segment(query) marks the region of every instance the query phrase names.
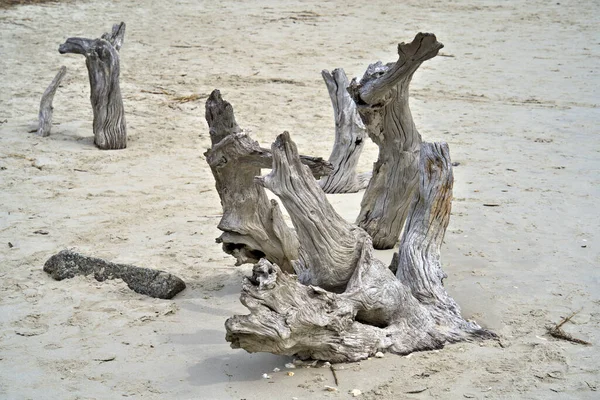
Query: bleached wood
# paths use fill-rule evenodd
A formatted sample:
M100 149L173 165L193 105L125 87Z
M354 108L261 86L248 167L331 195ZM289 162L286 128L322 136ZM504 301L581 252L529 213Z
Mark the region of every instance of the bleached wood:
M379 155L373 169L373 174L361 203L361 209L356 222L372 236L375 249L390 249L396 244L401 233L417 182L417 172L421 137L416 128L409 107L409 85L413 75L421 63L436 56L443 45L437 41L435 35L426 33L419 33L410 44L402 43L398 45L398 61L384 65L380 62L370 65L360 81L353 80L349 88L350 94L356 103L358 111L367 129L369 136L379 147Z
M272 146L273 164L271 173L255 180L278 196L289 214L301 244L300 253L302 264L295 267L301 283L320 286L327 289L336 291L343 290L354 270L364 242L369 236L362 230L348 223L338 215L328 201L323 191L308 169L301 163L296 146L291 140L288 131L278 136Z
M41 99L39 112L38 135L45 137L49 136L51 132L53 112L53 99L56 92L66 73L66 67L62 66L59 71L43 94Z
M299 259L296 234L286 225L277 202L269 200L264 189L255 182L254 178L260 175L260 170L263 163L264 152L259 145L241 130L237 124L231 104L224 100L218 90L213 90L206 103L206 117L213 146L205 154L206 160L212 171L223 210L223 216L220 221L218 227L223 233L216 241L222 244L225 252L234 256L237 260L236 265L256 262L263 257L280 265L285 271L294 272L292 261Z
M322 70L322 76L325 82L331 99L335 121L335 139L333 149L329 159L334 168L333 172L319 181L320 185L326 193L351 193L365 189L372 173L357 174L356 169L364 144L366 136L366 129L356 110L356 105L350 96L347 90L349 82L344 70L340 68L332 71Z
M209 126L209 132L213 146L228 136L243 132L243 131L237 124L231 104L224 100L218 90L214 90L206 101L205 112L205 118ZM313 175L316 179L329 174L334 170L333 165L329 162L320 157L300 155L301 161L310 168ZM244 162L248 163L260 168L271 168L273 161L271 150L262 147L254 148L254 149L245 156Z
M93 110L93 121L94 143L98 148L106 150L126 148L127 142L125 116L119 82L120 68L120 60L119 51L123 43L125 31L125 22L113 26L112 33L104 33L100 39L70 38L58 48L61 54L71 53L85 55L91 90L90 98Z
M457 306L442 287L438 249L449 219L452 182L451 168L446 144L425 144L419 168L421 178L418 195L412 206L399 261L399 279L380 261L373 257L371 238L361 229L341 222L299 159L295 145L285 132L273 144L273 171L257 180L280 197L291 217L298 234L304 267L311 279L303 281L302 272L297 277L286 273L277 266L263 259L253 267L253 276L243 279L241 302L250 310L250 315L236 315L226 321L227 339L233 348L243 348L251 352L264 352L339 362L361 360L381 350L404 354L414 351L440 348L446 343L472 339L495 337L492 333L462 318ZM345 246L340 246L340 239L353 244L353 257L348 257ZM303 259L305 251L314 257ZM418 245L429 245L421 250ZM326 285L336 290L325 290Z

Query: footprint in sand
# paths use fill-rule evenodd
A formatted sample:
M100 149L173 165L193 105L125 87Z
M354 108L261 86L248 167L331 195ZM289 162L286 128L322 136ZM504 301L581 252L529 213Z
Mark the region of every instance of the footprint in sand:
M11 324L16 328L14 332L18 335L27 337L40 335L46 333L50 327L45 323L44 324L41 314L30 314L25 317Z

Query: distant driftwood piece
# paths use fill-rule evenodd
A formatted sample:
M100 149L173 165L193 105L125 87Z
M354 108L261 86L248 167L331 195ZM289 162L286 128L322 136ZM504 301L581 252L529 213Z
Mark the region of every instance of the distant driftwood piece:
M96 280L102 281L109 279L121 279L135 292L157 298L170 299L186 287L185 282L176 276L164 271L139 267L131 265L111 263L98 258L88 257L68 250L64 250L46 260L44 271L51 275L53 279L58 280L68 279L78 275L86 276L93 274Z
M443 45L437 41L435 35L426 33L419 33L410 44L402 43L398 45L398 61L384 65L380 62L370 65L360 81L353 80L349 88L350 94L354 100L370 137L379 147L379 156L373 168L373 174L362 200L360 213L356 222L372 236L375 249L390 249L396 244L403 227L418 179L418 165L421 137L416 128L409 107L409 85L413 75L421 63L436 56Z
M98 148L106 150L122 149L126 148L127 143L125 118L122 98L119 84L120 66L120 60L119 51L123 43L125 32L125 22L113 26L112 33L105 33L98 39L70 38L58 48L61 54L70 53L80 54L85 56L89 76L91 93L90 97L93 110L94 119L93 124L94 142Z
M66 67L62 66L57 74L51 83L45 91L41 99L39 113L38 135L45 137L49 136L51 132L53 111L53 104L52 106L54 95L66 73Z
M383 350L405 355L414 351L440 348L446 343L482 338L494 337L493 333L463 319L456 304L446 293L442 285L443 274L439 262L439 246L449 219L452 182L451 166L446 144L425 145L419 166L418 195L411 209L409 221L399 256L398 278L380 261L374 258L371 237L360 228L346 223L332 208L305 166L301 164L296 147L285 132L273 143L273 169L271 173L256 180L280 197L290 215L298 236L303 267L297 277L282 271L279 266L263 259L254 266L252 276L243 280L241 301L250 311L250 315L236 315L226 321L226 338L234 348L242 348L250 352L266 352L339 362L361 360ZM307 285L302 273L311 277Z
M350 193L359 191L367 187L371 173L357 174L356 169L364 144L366 136L366 130L362 121L356 110L356 105L347 90L349 82L344 70L340 68L332 71L322 70L322 76L328 89L334 113L335 123L335 141L329 160L334 166L334 172L318 181L325 193Z

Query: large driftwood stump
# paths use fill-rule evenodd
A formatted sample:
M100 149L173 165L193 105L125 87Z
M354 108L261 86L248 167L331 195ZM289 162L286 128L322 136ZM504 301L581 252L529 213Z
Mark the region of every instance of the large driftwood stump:
M91 93L90 97L93 110L93 122L94 142L97 147L106 150L123 149L127 146L126 127L123 103L119 84L120 66L120 60L119 51L123 43L125 31L125 22L113 26L112 33L104 33L100 39L70 38L58 48L61 54L70 53L80 54L85 56L89 76Z
M344 70L340 68L332 71L322 70L322 76L328 89L334 111L335 125L335 141L329 160L334 166L333 172L319 181L320 185L326 193L350 193L359 191L367 187L371 173L357 174L356 169L366 136L366 129L356 110L356 105L347 90L349 82Z
M361 360L382 350L402 354L415 351L440 348L447 343L495 336L474 323L463 319L456 304L447 294L442 285L443 274L439 262L439 247L448 222L451 202L452 174L447 144L424 144L418 171L419 176L418 195L413 202L398 261L398 278L385 265L374 257L371 239L365 231L344 221L333 209L306 167L301 164L296 147L286 132L273 143L273 169L271 173L256 180L279 196L290 215L298 235L303 269L296 276L288 274L277 265L263 259L253 267L253 276L243 280L241 301L250 311L250 315L238 315L226 320L227 338L233 348L241 347L250 352L266 352L339 362Z
M64 250L49 258L44 265L44 271L51 275L53 279L60 281L64 279L69 279L79 275L87 276L92 274L95 279L101 282L110 279L121 279L135 292L157 298L170 299L186 287L185 282L178 277L164 271L123 264L112 263L99 258L89 257L68 250Z
M409 85L413 75L421 63L436 56L443 45L437 41L435 35L426 33L419 33L411 43L402 43L398 45L398 61L384 65L380 62L370 65L360 81L353 80L348 90L355 102L370 137L379 147L379 155L373 169L373 174L363 198L357 224L371 235L375 248L380 249L392 248L396 244L403 227L418 179L418 165L421 137L414 124L409 106Z
M217 227L224 232L216 241L222 244L225 252L234 256L238 265L245 263L255 263L263 257L279 265L287 272L294 272L293 262L300 258L298 251L298 243L296 235L286 224L277 202L268 198L264 189L255 182L254 178L260 175L261 168L271 168L273 161L272 151L262 148L238 127L231 104L224 100L218 90L214 90L207 101L205 115L209 128L212 146L205 154L206 160L212 170L223 209L223 216ZM333 170L331 164L320 158L302 156L302 162L309 166L313 176L318 177Z
M62 66L57 74L51 83L45 91L41 99L39 112L38 135L45 137L49 136L51 132L53 112L53 104L52 106L54 95L66 73L66 67Z

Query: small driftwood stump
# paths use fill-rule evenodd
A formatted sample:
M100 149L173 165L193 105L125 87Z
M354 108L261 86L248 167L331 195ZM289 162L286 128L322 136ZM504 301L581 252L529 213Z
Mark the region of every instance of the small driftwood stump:
M225 252L234 256L238 265L257 262L263 257L279 265L287 272L294 272L293 261L299 259L297 235L286 225L277 202L268 198L264 189L255 182L254 178L260 175L261 168L271 168L273 161L271 151L261 147L239 128L236 122L232 106L223 100L219 91L214 89L206 103L206 118L209 128L212 146L205 154L206 160L212 171L223 209L223 216L217 227L224 232L216 241L222 244ZM333 170L331 164L320 158L302 156L302 162L310 167L312 175L318 177Z
M54 95L66 73L66 67L62 66L57 74L51 83L45 91L41 99L39 113L38 135L45 137L49 136L51 132L53 111L53 104L52 106Z
M348 79L343 69L334 69L331 74L328 70L322 70L322 75L328 89L334 111L335 123L335 137L334 146L329 160L334 166L333 172L319 181L320 185L326 193L350 193L359 191L367 187L371 173L357 174L356 169L366 136L366 129L356 110L356 105L347 90L349 83Z
M101 282L108 279L121 279L135 292L157 298L170 299L186 287L185 282L176 276L164 271L139 267L131 265L111 263L98 258L88 257L68 250L64 250L46 260L44 271L51 275L53 279L58 280L68 279L78 275L86 276L93 274L96 280Z
M296 147L286 132L272 145L273 171L256 181L278 195L290 215L297 233L302 261L293 264L298 276L290 275L275 264L263 259L253 267L253 276L243 280L241 301L250 311L250 315L238 315L226 320L226 338L234 348L242 348L250 352L266 352L339 362L361 360L383 350L405 355L414 351L441 348L445 343L491 337L495 335L462 318L457 305L447 294L442 285L443 274L439 261L439 248L448 222L451 204L452 174L447 144L424 144L418 171L418 193L409 212L409 223L402 240L398 262L398 278L385 265L374 257L371 239L365 231L344 221L331 207L323 192L306 167L301 164Z
M421 63L436 56L443 45L437 41L435 35L426 33L419 33L411 43L402 43L398 45L399 61L385 65L380 62L370 65L360 81L353 80L348 90L356 103L358 111L372 140L379 146L379 156L373 168L373 174L362 201L360 213L356 222L371 235L375 249L390 249L396 244L403 227L418 179L418 165L421 137L416 128L409 107L409 85L413 75Z
M90 97L94 116L93 124L94 142L97 147L104 150L125 149L127 144L125 116L122 98L119 84L120 66L120 60L119 51L123 43L125 32L125 22L113 26L112 33L105 33L98 39L70 38L58 48L61 54L70 53L80 54L85 56L89 76L91 93Z

